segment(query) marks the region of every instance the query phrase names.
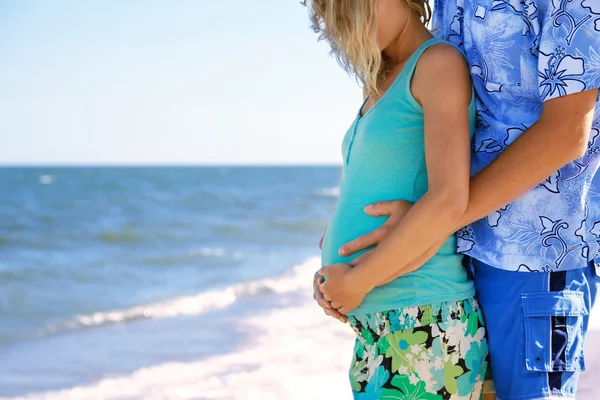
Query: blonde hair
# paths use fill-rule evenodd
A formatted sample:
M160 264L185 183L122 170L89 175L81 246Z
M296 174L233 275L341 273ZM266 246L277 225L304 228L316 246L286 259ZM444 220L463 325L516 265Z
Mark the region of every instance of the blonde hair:
M318 40L325 40L331 47L331 52L335 57L342 68L357 79L361 83L366 94L370 95L377 94L387 68L386 63L377 43L377 0L303 0L302 4L308 7L313 30L320 35ZM424 24L428 23L431 17L431 9L427 0L404 0L411 9L417 13Z

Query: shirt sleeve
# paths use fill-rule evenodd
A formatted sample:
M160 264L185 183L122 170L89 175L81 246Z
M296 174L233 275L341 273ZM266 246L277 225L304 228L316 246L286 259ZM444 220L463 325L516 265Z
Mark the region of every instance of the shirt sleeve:
M600 88L600 0L527 0L526 3L537 3L537 12L541 18L541 26L539 37L539 48L538 69L539 91L542 101L548 100L588 90Z

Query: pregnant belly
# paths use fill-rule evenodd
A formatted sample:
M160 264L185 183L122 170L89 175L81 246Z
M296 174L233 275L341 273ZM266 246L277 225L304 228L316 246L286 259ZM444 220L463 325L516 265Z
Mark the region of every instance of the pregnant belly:
M357 205L352 207L338 207L331 218L323 243L321 257L322 265L328 265L336 263L348 263L370 249L363 250L348 257L339 256L338 251L340 247L349 242L380 227L387 221L388 217L373 217L366 214L363 209L363 205Z

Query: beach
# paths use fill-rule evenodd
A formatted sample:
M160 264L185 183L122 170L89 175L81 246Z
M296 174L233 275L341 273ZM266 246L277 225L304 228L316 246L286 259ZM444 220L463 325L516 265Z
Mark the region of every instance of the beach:
M318 242L336 200L340 169L335 167L87 168L0 168L0 181L6 195L0 205L4 219L0 227L0 399L223 399L266 395L277 387L315 387L315 381L335 376L348 362L344 346L352 340L348 327L323 317L308 298L313 273L318 267ZM306 356L312 351L317 362L306 364ZM272 381L272 370L285 375ZM341 390L346 389L345 380L337 378ZM335 367L328 367L329 358Z
M102 379L83 386L19 397L27 400L80 399L280 399L347 399L351 397L345 374L353 341L353 333L347 326L335 320L325 317L313 303L306 284L298 290L287 291L281 282L281 293L265 295L264 303L278 302L279 306L273 308L263 303L264 309L242 319L234 318L209 318L214 331L201 334L206 341L216 345L233 331L244 338L228 351L216 351L214 355L199 361L187 362L170 362L139 369L129 374ZM313 267L318 264L315 258L298 267L296 273L286 284L303 281L310 283ZM197 326L202 326L201 316L195 318ZM260 309L261 305L253 304L254 309Z
M350 400L351 396L346 374L353 343L353 333L347 326L322 314L311 298L309 282L313 270L318 264L318 259L314 258L300 265L285 279L271 281L272 286L280 289L265 295L263 309L244 319L223 318L215 322L213 334L204 332L205 340L218 343L227 330L234 330L246 338L227 353L214 355L200 361L186 362L170 362L137 370L130 374L101 379L88 385L18 398L31 400L88 399L203 399L268 400L285 399L294 400L307 399ZM586 348L587 371L582 375L578 399L593 400L600 398L600 391L594 372L600 365L599 349L600 341L600 313L596 309ZM202 318L197 316L196 326L202 326ZM277 304L274 308L266 303Z
M162 169L34 170L11 171L13 201L2 204L14 219L0 231L0 395L1 400L253 400L352 399L346 375L355 336L348 326L324 315L312 298L312 275L319 265L317 242L337 196L338 167L315 168ZM598 309L594 312L586 349L587 370L582 376L578 400L597 400L600 394L594 372L600 367L600 313ZM216 203L227 206L218 215L214 211Z

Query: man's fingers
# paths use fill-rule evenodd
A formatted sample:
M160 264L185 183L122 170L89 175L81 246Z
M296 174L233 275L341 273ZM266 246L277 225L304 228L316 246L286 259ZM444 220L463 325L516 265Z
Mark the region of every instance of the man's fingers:
M364 212L372 216L388 216L392 214L394 210L395 206L395 201L381 201L383 202L378 202L374 204L368 205L364 208Z
M377 229L371 232L357 238L349 242L342 246L339 250L339 256L348 256L362 250L377 244L381 242L388 232L389 228L385 223L384 225Z
M365 213L372 216L390 216L392 215L400 219L402 217L409 211L413 204L409 202L402 200L396 200L392 201L384 201L378 202L374 204L368 205L364 208Z
M358 238L357 238L341 247L338 252L340 256L349 256L359 251L380 243L395 227L409 211L412 207L412 203L402 200L396 200L392 201L384 201L369 205L364 208L365 213L371 216L390 216L386 222L379 228Z
M328 294L324 293L323 292L323 296L326 301L330 303L332 300L332 299Z
M348 263L351 267L355 267L356 266L362 262L367 258L369 257L372 250L362 254L358 257L357 257Z

